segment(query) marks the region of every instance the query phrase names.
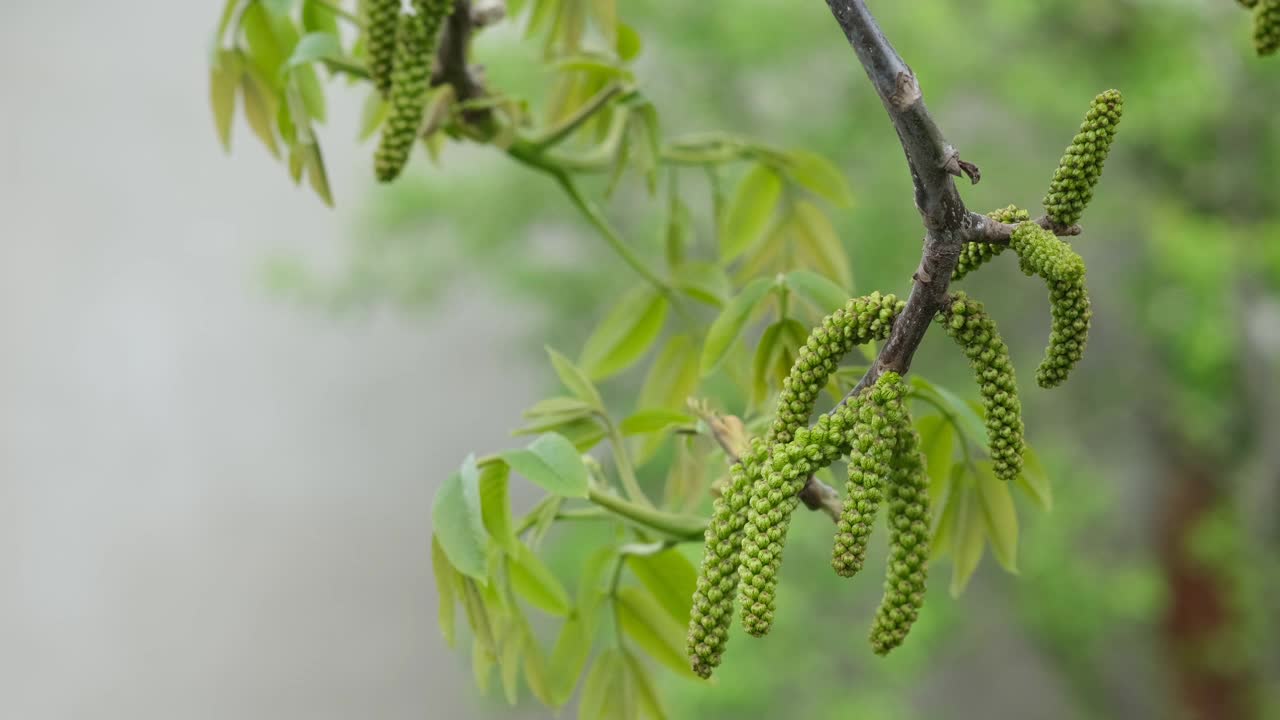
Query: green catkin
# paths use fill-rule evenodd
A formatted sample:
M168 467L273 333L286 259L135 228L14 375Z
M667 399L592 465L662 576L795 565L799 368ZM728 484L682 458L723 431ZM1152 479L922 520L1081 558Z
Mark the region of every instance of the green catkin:
M378 91L386 98L390 95L395 52L397 41L397 29L402 0L363 0L366 45L369 59L368 65L371 78Z
M1003 252L1008 246L989 243L968 242L962 245L961 251L957 265L952 277L953 282L961 279ZM1030 219L1030 215L1027 211L1020 209L1013 205L990 212L986 216L998 222L1011 224L1025 221Z
M903 401L907 389L899 376L888 382L883 389L889 397L885 404L886 419L896 432L897 440L893 463L892 480L886 493L890 531L889 555L883 598L872 626L870 641L875 654L884 655L902 643L923 606L927 571L927 549L929 542L929 504L928 483L919 448L919 440Z
M1081 257L1052 233L1032 223L1023 223L1014 231L1010 245L1020 257L1020 267L1026 276L1035 275L1044 278L1049 288L1052 318L1052 328L1045 357L1036 371L1037 381L1042 388L1056 387L1066 380L1070 372L1082 357L1086 346L1092 315L1089 298L1085 284L1085 266Z
M1048 216L1059 225L1071 226L1079 221L1085 208L1091 199L1115 135L1123 108L1123 99L1120 91L1112 89L1104 92L1095 97L1080 129L1061 159L1050 184L1050 189L1043 202Z
M1254 12L1254 24L1253 33L1255 49L1259 57L1268 56L1274 54L1280 49L1280 0L1261 0Z
M428 92L436 38L443 20L452 12L452 0L412 0L413 13L400 15L389 100L390 109L375 157L375 172L379 181L388 182L395 179L401 172L417 139L421 127Z
M1022 468L1024 443L1021 410L1013 365L1007 348L991 318L985 312L981 303L968 297L964 292L953 294L951 303L939 316L949 335L961 346L975 374L983 400L989 448L996 476L1007 481L1017 477Z
M867 545L884 490L884 485L889 482L895 447L898 438L897 429L886 417L886 393L884 385L893 381L884 379L897 374L887 373L878 380L868 400L859 406L852 433L853 439L849 455L847 492L835 534L832 558L832 566L836 573L844 577L851 577L861 570L865 559Z
M693 600L687 647L692 669L702 677L708 677L720 661L726 642L739 580L739 564L750 496L765 467L769 448L792 442L795 434L807 424L818 395L841 360L856 345L887 338L893 321L906 304L893 296L875 293L861 298L852 299L823 320L799 350L797 359L783 385L774 419L763 442L756 440L750 451L731 467L729 484L714 504L712 518L705 535L705 549Z

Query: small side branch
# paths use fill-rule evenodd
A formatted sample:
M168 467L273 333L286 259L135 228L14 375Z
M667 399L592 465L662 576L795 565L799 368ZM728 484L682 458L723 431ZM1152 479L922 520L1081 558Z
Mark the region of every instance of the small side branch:
M969 242L986 243L1004 245L1009 244L1013 231L1017 228L1016 224L1002 223L977 213L970 213L970 235L965 239ZM1047 216L1043 216L1034 221L1041 227L1052 232L1059 237L1068 237L1080 235L1082 231L1081 225L1062 226L1056 223Z

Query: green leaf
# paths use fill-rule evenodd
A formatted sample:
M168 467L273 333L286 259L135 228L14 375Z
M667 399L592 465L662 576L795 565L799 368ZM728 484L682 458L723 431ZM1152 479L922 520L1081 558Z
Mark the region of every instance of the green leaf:
M310 118L314 119L321 124L327 120L327 112L324 92L314 68L309 66L301 66L290 71L291 78L298 88Z
M695 678L685 655L685 628L668 614L653 598L648 592L636 587L626 587L619 590L615 600L617 609L618 619L625 633L656 660L681 676Z
M486 556L488 540L483 521L478 482L479 473L475 466L474 456L469 456L462 469L451 474L437 493L432 508L432 518L435 534L453 566L460 572L483 584L487 584Z
M340 41L336 35L328 32L312 32L302 37L285 63L284 68L291 70L319 60L345 58Z
M524 661L524 674L526 683L534 697L545 706L553 709L559 707L564 702L557 702L553 689L550 669L547 659L533 636L526 629Z
M237 89L241 81L242 68L240 54L233 50L222 50L217 53L216 62L210 67L210 104L214 116L216 132L225 151L230 151L232 126L235 112Z
M1018 525L1016 511L1008 484L995 477L991 464L987 462L980 462L978 466L976 486L989 541L998 562L1010 573L1017 574L1017 559Z
M1053 504L1052 487L1037 454L1028 446L1024 451L1024 465L1021 473L1016 479L1017 486L1044 512L1052 512Z
M769 325L763 333L753 356L751 396L753 405L758 405L764 402L768 394L770 374L780 363L780 359L786 352L782 341L783 333L787 321L783 320Z
M844 175L828 160L820 155L806 151L792 151L787 158L786 170L793 181L841 208L851 206L853 199L853 193Z
M571 697L588 659L592 645L592 636L586 623L582 617L576 614L569 617L563 625L552 652L550 668L553 675L551 696L555 707L563 706Z
M617 557L617 549L611 546L607 546L598 549L589 557L583 566L578 581L577 601L579 610L584 616L589 616L601 593L606 570Z
M578 716L579 720L617 720L628 703L626 675L626 667L618 649L610 647L604 650L597 658L586 678L580 700Z
M562 436L570 442L579 453L584 453L597 445L605 437L606 431L594 417L567 419L551 417L537 420L512 432L516 435L528 435L552 432Z
M499 664L504 695L509 705L515 706L518 701L520 661L527 635L522 631L510 632L503 645L502 652Z
M562 384L575 396L591 405L595 409L603 411L604 406L603 401L597 389L585 373L565 357L547 346L546 350L551 360L554 369Z
M685 556L675 548L669 548L656 554L648 555L626 555L627 566L669 615L682 626L688 624L696 580L696 570Z
M839 237L827 216L818 206L806 200L795 202L788 225L793 238L802 256L814 267L841 287L853 288L853 281L848 256Z
M440 545L437 537L433 533L432 542L432 567L438 595L438 619L441 631L447 645L451 648L455 647L456 632L456 572Z
M618 25L619 25L616 0L590 0L593 18L603 37L610 47L615 47L618 43Z
M473 680L482 694L488 693L493 668L496 663L496 656L491 649L482 643L478 638L473 639L472 658Z
M679 194L677 179L678 175L673 171L669 174L667 212L664 230L664 244L665 256L669 267L678 270L684 264L687 251L694 238L692 213Z
M570 612L569 598L563 586L541 559L523 544L517 544L515 550L509 557L508 570L513 589L533 606L549 614L564 617Z
M930 480L930 497L935 499L943 496L947 484L951 475L955 433L953 425L943 417L938 415L929 415L918 421L917 426L920 437L920 449L926 460L926 470Z
M587 498L588 474L579 452L569 440L557 433L548 433L536 439L526 449L503 452L501 456L517 473L551 493L566 497Z
M721 239L720 258L723 263L731 261L755 245L763 236L768 227L781 194L782 184L776 173L769 167L763 164L755 164L738 185L725 207Z
M545 399L536 403L521 414L526 418L555 418L559 420L575 419L591 415L594 411L591 405L577 398L560 396Z
M645 354L661 332L668 309L668 300L646 283L625 294L586 341L579 364L590 378L597 380L605 378L624 370Z
M761 277L754 280L744 287L740 294L733 298L709 328L706 343L703 349L700 366L702 375L707 375L716 369L745 327L759 304L774 287L774 282L772 278Z
M723 307L725 301L732 293L732 283L722 267L714 263L697 261L691 261L678 266L674 272L673 283L675 287L695 299L718 308Z
M948 390L932 383L918 375L913 375L911 379L912 385L918 393L938 404L962 433L965 441L976 444L985 451L987 447L987 432L983 421L970 405Z
M667 720L668 713L664 705L661 694L655 688L644 664L635 654L623 649L628 670L631 674L631 683L634 689L634 696L638 709L651 720Z
M489 535L496 545L509 552L514 551L519 543L513 531L509 498L509 468L505 462L495 462L487 465L481 470L478 482L483 524Z
M639 394L639 406L645 408L658 407L680 411L687 407L687 398L697 390L699 376L699 351L693 340L687 334L668 338L664 347L651 366Z
M336 15L331 10L315 0L306 0L303 5L302 16L303 28L309 32L320 32L331 33L335 36L339 34L339 27Z
M496 654L497 645L495 640L493 624L480 591L475 581L471 578L459 576L460 584L460 598L470 626L473 632L475 639L489 649L490 654Z
M850 292L842 288L828 278L808 270L797 270L787 274L786 279L787 286L799 296L812 305L820 314L824 316L844 307L850 296Z
M274 120L277 115L278 102L274 93L259 77L257 72L249 71L242 74L240 87L245 116L250 128L274 157L280 158L280 149L275 135Z
M258 0L273 16L285 16L289 15L297 4L299 0Z
M684 425L692 425L696 420L686 413L660 408L654 408L638 411L624 420L620 425L620 429L624 435L633 435L660 432L673 426Z
M372 137L381 126L389 111L389 105L382 97L378 90L372 89L367 96L362 111L358 138L362 141Z
M641 38L637 32L630 26L625 23L618 23L618 36L616 47L619 58L624 61L629 61L634 59L642 50L642 43Z
M936 508L931 528L930 551L930 559L936 559L946 553L951 548L955 535L955 526L963 492L964 473L968 470L964 463L956 463L947 473L948 479L944 486L944 492L936 497L931 494L931 504Z
M310 186L328 207L333 207L334 203L323 158L318 144L314 142L303 142L299 145Z
M292 48L286 46L288 38L283 38L277 35L276 24L270 16L263 2L254 2L247 6L241 17L241 24L247 44L249 57L265 78L273 80L279 79L279 70ZM272 88L277 85L273 81Z
M957 484L956 490L959 494L951 541L953 561L953 570L950 588L951 595L956 598L962 593L980 562L985 544L985 524L981 502L977 496L977 492L971 481Z

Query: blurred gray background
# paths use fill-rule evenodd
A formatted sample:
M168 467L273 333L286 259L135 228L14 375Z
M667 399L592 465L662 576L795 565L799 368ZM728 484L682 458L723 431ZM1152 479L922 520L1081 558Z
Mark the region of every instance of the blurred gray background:
M328 154L339 210L325 211L306 190L294 188L240 126L235 159L225 158L214 140L206 99L205 43L218 8L202 3L7 0L0 7L0 430L0 718L30 720L201 718L449 718L475 715L465 654L449 654L438 637L429 559L429 508L435 483L457 463L455 448L494 446L536 389L524 370L502 364L495 341L518 320L476 297L453 296L445 311L418 319L399 314L337 319L273 299L256 278L266 256L287 251L321 263L346 232L368 184L364 147L334 141ZM327 138L352 138L360 97L334 88Z

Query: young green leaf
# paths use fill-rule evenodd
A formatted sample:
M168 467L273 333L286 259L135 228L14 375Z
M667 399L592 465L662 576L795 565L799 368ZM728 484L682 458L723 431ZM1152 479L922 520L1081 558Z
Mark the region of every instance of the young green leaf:
M518 543L515 550L509 557L508 570L513 589L533 606L549 614L564 617L570 612L569 598L562 585L546 565L528 547Z
M506 451L500 455L511 468L535 484L552 493L566 497L576 497L583 498L587 497L588 475L580 454L570 441L557 433L548 433L537 438L526 449Z
M337 18L332 10L316 0L305 0L302 11L302 26L308 32L319 32L330 33L336 36L340 33Z
M328 32L311 32L301 38L286 61L284 66L287 71L321 60L330 59L344 59L344 55L338 35Z
M241 25L247 44L249 57L262 75L270 81L270 86L275 88L281 67L293 47L286 33L282 36L277 34L277 23L271 16L262 2L256 2L247 5L241 17Z
M829 161L820 155L806 151L793 151L787 155L786 171L793 181L834 204L840 207L848 207L853 202L853 193L844 175Z
M453 566L460 572L483 584L487 583L486 557L488 538L483 522L478 482L479 474L475 467L473 457L469 457L462 469L451 474L437 492L432 509L432 518L435 534Z
M661 408L655 408L638 411L624 420L620 425L620 429L624 435L631 435L653 433L662 431L674 426L691 425L695 423L695 419L688 414Z
M1028 446L1024 451L1024 465L1021 473L1016 479L1017 486L1044 512L1052 512L1053 504L1052 487L1037 454Z
M726 206L721 239L720 258L723 263L731 261L756 244L768 229L781 193L782 184L776 172L765 164L757 164L751 168L738 185Z
M593 20L607 43L611 47L616 47L618 40L618 16L616 0L590 0Z
M643 356L661 332L669 306L666 298L647 283L626 293L608 314L585 343L579 365L590 378L597 380L605 378L624 370Z
M280 158L280 151L275 132L274 122L278 112L278 101L274 93L268 85L262 81L257 72L249 70L242 74L240 88L245 116L250 128L274 157Z
M930 415L920 419L917 423L917 429L920 436L920 449L926 460L926 470L930 480L930 497L936 499L943 496L951 476L955 434L953 425L940 415Z
M846 290L826 277L807 270L797 270L787 274L786 279L787 286L800 297L805 300L817 311L820 316L824 316L845 305L851 294L850 290Z
M630 26L624 23L619 23L618 28L618 37L616 47L619 58L625 62L632 60L642 51L642 42L638 33Z
M597 389L585 373L565 357L548 346L546 350L551 360L554 369L562 384L575 396L591 405L594 409L603 411L604 406L603 401Z
M962 593L980 562L985 544L985 523L982 509L973 480L965 480L957 479L955 491L958 495L958 502L951 540L953 563L953 569L950 590L952 596L957 597Z
M932 383L918 375L912 375L911 383L916 392L938 404L950 417L964 436L962 440L976 444L985 451L987 447L987 434L985 424L973 407L948 390Z
M499 664L504 696L510 706L515 706L518 700L520 661L527 633L519 631L508 633L503 645Z
M553 675L551 682L552 691L551 695L555 708L564 705L571 697L588 659L592 645L592 637L587 624L579 614L573 614L564 622L552 652L550 668Z
M358 139L362 141L372 137L378 130L389 113L389 105L378 90L372 89L367 96L362 109Z
M334 203L323 158L319 146L316 142L299 142L299 147L307 173L309 184L316 193L328 207L333 207Z
M478 689L483 694L488 692L493 669L497 659L495 653L481 642L478 638L473 639L472 658L473 679Z
M497 546L509 552L514 552L518 543L513 529L509 499L509 468L505 462L494 462L481 469L478 482L483 524L490 537Z
M631 674L631 683L634 690L634 696L637 707L643 715L651 720L667 720L668 714L663 702L661 695L654 686L648 670L638 656L631 652L623 649L627 667Z
M475 581L469 577L457 576L460 581L460 592L459 596L470 626L476 640L489 649L490 654L496 654L497 648L497 642L494 633L494 625L481 592Z
M578 716L579 720L619 720L625 717L631 704L628 691L629 686L626 666L618 649L610 647L604 650L596 659L586 678L580 700Z
M697 389L699 378L699 352L695 343L688 335L680 335L669 338L651 366L640 391L638 405L643 408L663 408L680 411L687 407L687 400Z
M955 526L963 493L964 474L968 471L965 463L956 463L947 473L948 479L944 485L942 494L934 496L931 488L931 506L936 509L931 525L931 532L929 554L930 559L937 559L951 549L955 534Z
M673 283L675 287L695 299L718 308L722 308L726 300L732 293L732 283L722 267L714 263L697 261L690 261L678 266L674 272Z
M625 633L657 661L684 677L696 678L690 668L685 652L685 628L665 611L646 590L635 587L624 587L619 590L615 600L619 622Z
M774 279L761 277L748 284L736 297L732 299L710 327L701 358L701 373L705 376L715 370L745 327L759 304L774 287Z
M456 619L455 615L457 599L456 593L457 579L455 570L442 549L438 540L433 533L432 542L432 567L438 595L438 619L443 637L450 648L455 647L456 631Z
M696 570L685 556L673 547L651 555L626 555L626 562L628 567L672 618L682 626L688 623L696 581Z
M210 69L210 103L218 136L225 151L230 151L232 126L235 113L237 90L241 80L242 66L240 54L237 50L219 50Z
M794 203L788 223L788 228L801 255L813 268L833 281L840 287L853 288L853 280L849 259L841 240L827 216L818 206L806 200L801 200Z
M557 703L553 688L551 670L548 664L548 660L534 637L525 629L524 675L526 683L534 697L545 706L552 709L558 708L563 702Z
M996 477L990 462L982 462L977 464L976 486L989 541L998 562L1010 573L1017 574L1017 557L1018 525L1016 511L1008 485Z

